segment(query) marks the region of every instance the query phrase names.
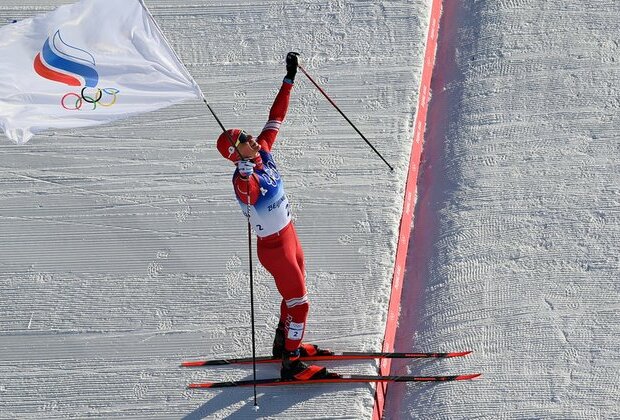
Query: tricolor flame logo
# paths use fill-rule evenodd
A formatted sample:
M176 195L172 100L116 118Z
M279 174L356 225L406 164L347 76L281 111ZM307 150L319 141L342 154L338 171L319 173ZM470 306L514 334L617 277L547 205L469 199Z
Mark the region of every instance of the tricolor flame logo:
M100 106L109 107L115 104L119 90L115 88L97 88L99 81L99 74L96 69L96 62L94 56L86 50L73 46L64 41L59 29L53 35L47 38L41 50L34 59L34 69L37 74L46 79L67 85L82 88L80 93L69 92L62 97L61 102L62 107L68 110L80 110L85 103L92 104L93 110ZM87 94L86 89L91 89L92 94Z
M53 36L48 37L44 44L41 52L37 54L34 60L34 69L40 76L49 80L65 84L71 86L82 86L94 88L98 85L99 75L95 68L96 65L95 58L87 51L70 45L63 40L58 29Z

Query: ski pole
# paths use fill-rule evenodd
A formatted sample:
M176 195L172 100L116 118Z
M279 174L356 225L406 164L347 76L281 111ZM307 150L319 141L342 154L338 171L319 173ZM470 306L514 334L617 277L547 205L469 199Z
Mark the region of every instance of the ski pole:
M257 401L256 370L256 343L254 307L253 267L252 250L251 226L250 219L250 201L248 196L247 211L248 255L249 259L250 291L251 326L252 346L252 354L253 376L254 408L256 411L259 407ZM233 146L239 157L241 157L241 153L230 135L203 95L203 101L206 105L220 127L226 135L231 145Z
M384 162L393 172L393 168L386 160L370 142L360 131L353 123L341 110L335 103L327 94L315 81L301 65L297 66L314 85L325 97L330 103L345 119L371 148Z
M249 214L250 209L249 198L248 196L248 216L247 220L248 244L248 250L250 269L249 273L250 275L250 296L251 318L252 350L253 371L254 391L254 409L258 410L259 407L257 403L256 364L256 348L255 341L256 343L255 324L254 299L254 289L253 285L254 283L252 265L252 249L251 226Z

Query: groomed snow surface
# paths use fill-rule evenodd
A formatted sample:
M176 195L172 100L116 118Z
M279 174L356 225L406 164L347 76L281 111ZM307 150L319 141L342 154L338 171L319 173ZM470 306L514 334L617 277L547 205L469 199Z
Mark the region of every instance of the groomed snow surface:
M450 419L487 418L611 419L620 416L619 343L620 172L619 167L620 4L616 0L575 2L534 0L445 2L430 112L396 351L476 350L472 356L458 360L394 364L394 373L428 374L482 371L484 378L468 383L390 385L385 418ZM220 130L202 103L185 104L98 128L48 133L19 148L5 141L0 148L0 418L225 418L358 419L371 417L374 391L370 385L259 389L259 412L252 411L252 390L186 391L187 382L249 378L249 368L178 369L182 359L250 355L246 224L231 193L231 166L221 159L212 145ZM311 308L307 339L338 350L379 350L382 341L431 1L331 1L151 0L146 3L225 125L260 131L283 75L285 52L300 49L305 66L397 170L391 173L300 73L276 150L306 255ZM254 258L258 353L269 351L279 302L272 280ZM27 18L71 1L5 0L0 6L0 23ZM375 373L376 363L333 364L338 371ZM259 378L278 374L274 366L259 368Z
M485 374L482 380L466 386L392 386L389 392L389 418L433 419L615 419L620 418L620 318L619 269L620 247L620 18L620 1L488 1L445 1L440 37L416 217L409 257L397 349L413 345L419 349L475 348L475 355L457 366ZM440 372L444 365L411 365L414 373Z

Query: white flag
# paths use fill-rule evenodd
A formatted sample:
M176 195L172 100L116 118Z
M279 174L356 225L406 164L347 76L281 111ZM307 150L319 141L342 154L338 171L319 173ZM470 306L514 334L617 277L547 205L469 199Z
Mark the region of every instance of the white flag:
M151 111L189 99L204 98L199 87L169 45L161 31L141 0L83 0L77 3L60 7L50 13L8 25L0 29L0 127L9 138L17 143L26 143L35 133L51 128L77 128L105 123L134 114Z

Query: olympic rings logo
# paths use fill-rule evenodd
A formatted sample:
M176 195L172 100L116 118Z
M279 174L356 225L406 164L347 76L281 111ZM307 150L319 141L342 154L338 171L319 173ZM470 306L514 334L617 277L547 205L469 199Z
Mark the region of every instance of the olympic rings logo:
M61 104L64 109L71 111L81 110L83 106L92 105L92 110L96 109L98 105L104 107L111 107L117 102L117 95L121 91L115 88L105 88L103 89L97 88L92 97L90 93L86 92L87 87L84 87L79 94L71 92L64 95L61 100Z

